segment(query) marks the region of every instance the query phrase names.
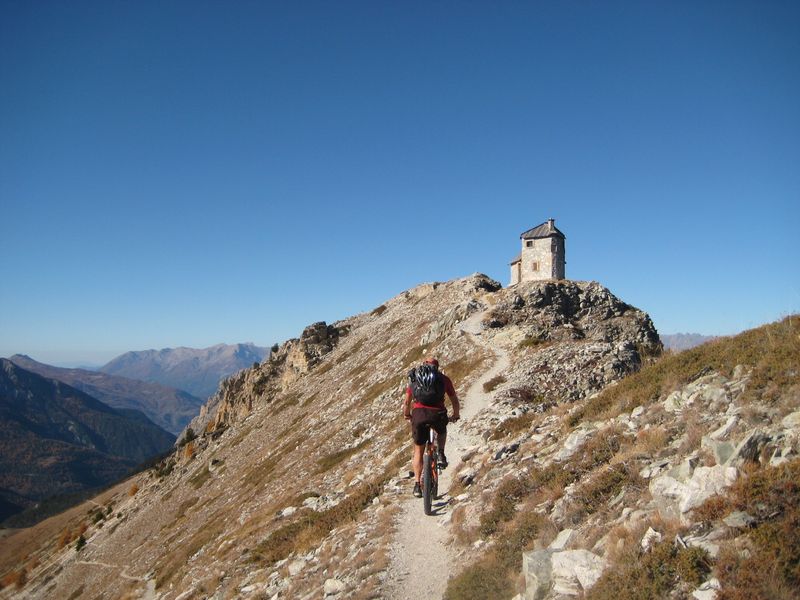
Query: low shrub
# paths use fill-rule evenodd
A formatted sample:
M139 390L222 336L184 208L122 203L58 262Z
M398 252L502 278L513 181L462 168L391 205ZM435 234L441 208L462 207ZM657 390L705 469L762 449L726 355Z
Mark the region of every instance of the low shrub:
M496 440L528 430L533 422L537 413L532 411L522 415L505 420L498 425L491 434L490 439Z
M634 478L638 478L637 474L632 473L622 463L604 469L577 487L573 494L565 519L574 524L579 523L583 518L596 512L619 493L627 483L631 482Z
M484 383L482 387L484 392L489 393L495 390L498 386L506 381L506 377L502 375L498 375L490 379Z
M481 561L468 567L462 572L449 580L444 596L444 600L480 600L510 598L514 593L513 583L509 579L505 570L499 566L495 558Z
M683 589L682 597L703 582L710 571L709 559L705 551L699 548L677 548L670 540L652 546L648 552L640 552L638 559L615 565L607 569L593 587L586 592L586 600L644 600L669 597L676 588Z
M776 598L791 597L786 591L800 589L800 482L800 458L781 465L758 469L738 479L731 488L729 498L734 509L743 511L754 517L757 523L747 536L748 549L746 558L734 548L728 548L720 554L715 571L723 586L717 597L720 600L747 600L759 598Z
M370 311L370 315L373 316L379 316L383 314L387 309L387 307L383 304Z

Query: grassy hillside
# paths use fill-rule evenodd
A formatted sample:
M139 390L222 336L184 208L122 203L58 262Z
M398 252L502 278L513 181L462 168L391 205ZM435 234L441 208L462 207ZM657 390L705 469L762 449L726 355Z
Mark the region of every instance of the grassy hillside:
M609 568L585 597L617 600L685 595L711 575L718 577L724 588L718 599L795 598L800 581L800 458L769 467L767 456L748 462L735 485L693 512L693 531L707 529L734 510L750 513L756 520L748 534L724 544L716 560L698 547L675 547L674 536L687 534L691 528L686 523L663 521L650 524L665 532L664 541L645 554L637 542L644 531L611 525L611 499L623 497L625 506L645 506L649 498L648 487L638 473L654 456L678 462L700 445L702 418L668 415L658 404L675 390L713 371L729 377L737 370L748 370L751 376L740 399L743 428L776 422L800 406L800 315L796 315L733 337L719 339L680 353L668 353L598 395L569 409L554 407L545 412L502 423L495 432L497 439L510 438L526 429L534 431L555 416L562 440L587 422L603 422L600 430L568 461L529 466L516 476L507 477L496 487L477 527L460 526L465 514L457 510L452 520L461 527L460 542L467 547L479 540L489 549L448 583L447 600L510 598L519 590L523 551L546 547L565 524L588 534L581 547L590 547L602 537L615 543ZM639 407L654 415L646 427L632 436L614 419ZM562 500L568 485L570 492L561 523L554 522L550 508Z

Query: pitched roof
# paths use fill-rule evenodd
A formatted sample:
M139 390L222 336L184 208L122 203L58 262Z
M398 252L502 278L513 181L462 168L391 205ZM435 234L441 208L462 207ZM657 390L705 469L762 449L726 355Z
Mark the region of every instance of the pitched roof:
M549 219L549 220L531 229L524 232L520 235L520 239L535 239L555 236L559 236L565 239L565 235L555 227L555 223L554 219Z
M521 253L514 258L509 265L512 265L516 263L521 261Z

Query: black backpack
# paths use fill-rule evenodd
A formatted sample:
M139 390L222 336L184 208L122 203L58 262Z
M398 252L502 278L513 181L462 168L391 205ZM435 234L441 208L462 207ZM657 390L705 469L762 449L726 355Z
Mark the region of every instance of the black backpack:
M418 367L410 370L408 374L409 382L414 398L419 403L428 406L436 406L443 405L444 400L445 388L443 377L436 366L429 364L423 364Z

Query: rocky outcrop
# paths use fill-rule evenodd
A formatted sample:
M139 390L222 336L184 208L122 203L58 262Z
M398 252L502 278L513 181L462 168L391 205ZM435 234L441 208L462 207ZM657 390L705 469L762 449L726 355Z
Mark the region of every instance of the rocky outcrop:
M340 337L346 333L346 328L341 329L334 325L329 325L324 322L317 322L305 328L300 337L291 339L273 349L265 361L248 369L244 369L223 380L217 393L202 407L199 415L189 423L188 428L195 432L211 431L226 426L249 415L258 403L269 403L277 393L288 389L293 383L313 369L337 344Z

